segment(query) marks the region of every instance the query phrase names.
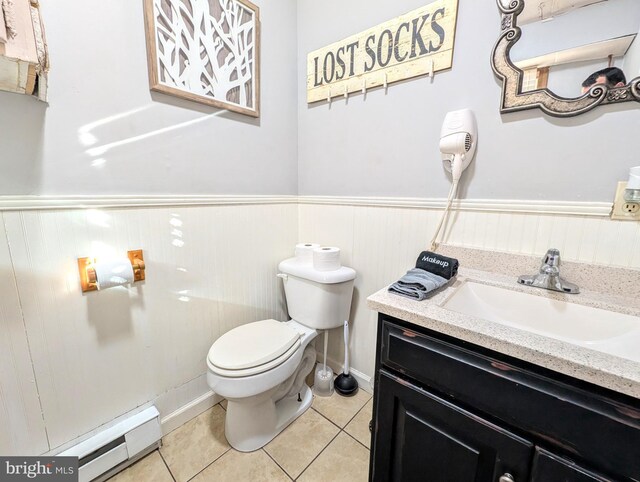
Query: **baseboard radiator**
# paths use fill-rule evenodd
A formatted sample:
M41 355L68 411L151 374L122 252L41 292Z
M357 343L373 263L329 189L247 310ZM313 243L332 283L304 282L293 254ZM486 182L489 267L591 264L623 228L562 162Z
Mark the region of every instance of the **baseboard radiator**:
M154 449L159 447L162 436L158 410L153 406L103 431L59 454L61 456L74 456L79 458L79 482L101 481L113 475Z

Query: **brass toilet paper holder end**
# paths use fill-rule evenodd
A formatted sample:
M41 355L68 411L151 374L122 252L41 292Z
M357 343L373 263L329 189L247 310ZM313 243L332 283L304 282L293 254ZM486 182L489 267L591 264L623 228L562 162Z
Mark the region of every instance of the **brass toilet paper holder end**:
M95 268L92 266L98 262L96 258L85 257L83 258L78 258L78 266L82 291L83 293L98 290L97 278ZM146 279L145 274L145 264L143 254L143 250L132 250L127 252L128 257L132 265L134 276L134 282L142 281Z

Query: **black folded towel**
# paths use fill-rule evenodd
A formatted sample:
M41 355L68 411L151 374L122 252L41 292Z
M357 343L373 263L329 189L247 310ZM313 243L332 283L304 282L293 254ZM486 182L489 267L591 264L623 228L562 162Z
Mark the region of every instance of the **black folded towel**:
M424 251L419 256L416 263L416 268L418 268L435 274L449 280L457 275L459 264L458 260L440 255L429 251Z

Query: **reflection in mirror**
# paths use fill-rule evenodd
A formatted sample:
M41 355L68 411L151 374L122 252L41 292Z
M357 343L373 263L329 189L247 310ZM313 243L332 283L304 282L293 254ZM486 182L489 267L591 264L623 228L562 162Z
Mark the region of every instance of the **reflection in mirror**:
M494 70L503 80L503 112L539 107L552 115L567 116L583 113L600 104L628 101L640 101L640 0L498 0L498 6L502 13L502 32L492 59Z
M636 39L640 28L640 0L526 0L523 12L518 17L518 24L522 31L522 39L511 49L511 59L515 66L524 71L523 92L546 88L560 96L568 98L580 97L597 81L604 82L600 75L586 83L591 75L604 69L614 67L620 70L608 71L611 78L610 87L624 86L627 80L640 75L640 39Z

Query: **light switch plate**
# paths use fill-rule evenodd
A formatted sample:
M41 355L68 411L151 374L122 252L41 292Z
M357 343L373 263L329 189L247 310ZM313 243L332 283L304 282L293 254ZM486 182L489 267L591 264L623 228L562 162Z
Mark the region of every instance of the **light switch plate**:
M619 182L617 188L611 219L617 220L640 221L640 204L636 203L630 203L624 199L624 193L628 182Z

